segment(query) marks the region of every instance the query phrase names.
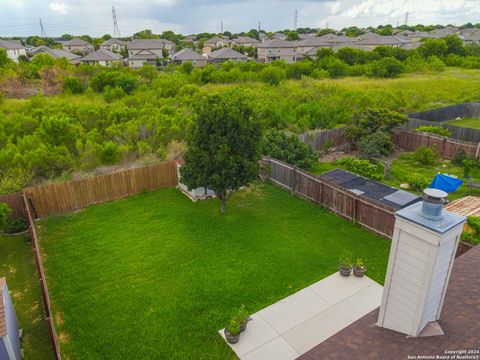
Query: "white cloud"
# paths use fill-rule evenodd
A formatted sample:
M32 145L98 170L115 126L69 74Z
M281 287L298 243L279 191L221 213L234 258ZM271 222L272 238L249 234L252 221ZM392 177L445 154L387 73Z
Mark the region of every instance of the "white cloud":
M69 13L68 12L68 6L64 3L57 2L53 2L49 4L49 6L50 10L56 13L65 14Z

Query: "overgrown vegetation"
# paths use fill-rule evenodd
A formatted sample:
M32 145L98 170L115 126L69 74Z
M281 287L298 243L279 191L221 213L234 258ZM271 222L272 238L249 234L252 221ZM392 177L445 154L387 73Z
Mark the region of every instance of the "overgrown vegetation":
M466 229L462 232L461 239L463 241L476 245L480 244L480 218L478 217L472 216L468 216L467 219L467 224Z
M375 180L381 180L383 177L379 170L377 166L373 164L368 160L358 159L352 156L346 156L341 159L336 161L335 162L335 166L336 165L343 169L368 178Z
M424 132L433 134L445 137L451 137L452 133L449 129L439 126L420 126L414 130L417 132Z

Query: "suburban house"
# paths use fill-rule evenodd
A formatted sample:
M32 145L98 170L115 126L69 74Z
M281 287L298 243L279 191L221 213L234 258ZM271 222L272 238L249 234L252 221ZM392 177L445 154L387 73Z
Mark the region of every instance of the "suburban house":
M116 63L122 63L122 56L116 53L112 52L108 50L96 50L98 51L91 52L84 57L80 59L80 62L91 65L111 66Z
M263 42L257 45L257 56L260 61L267 62L271 62L277 60L282 60L288 63L294 63L297 59L297 52L298 42L294 41L289 41L278 39L274 39Z
M20 331L16 315L6 282L4 278L0 278L0 359L5 360L20 360L23 358L20 344Z
M21 44L19 40L6 40L0 39L0 49L3 49L11 60L18 62L18 57L22 55L26 55L26 51L24 46L22 45Z
M317 38L321 41L330 44L350 44L355 43L359 40L356 38L342 35L338 35L330 33L319 37Z
M248 60L247 56L236 51L228 47L226 47L214 51L209 54L208 57L209 62L218 64L227 61L241 62L245 62Z
M317 50L321 48L331 48L331 43L329 43L325 42L322 38L318 37L309 37L305 39L297 42L298 47L297 48L298 57L308 56L312 56L310 55L306 55L309 54L316 53Z
M459 33L459 37L467 44L472 43L479 43L480 41L480 29L464 29Z
M248 47L254 47L261 42L251 37L242 37L244 36L236 38L235 38L231 40L231 44L232 46L234 45Z
M83 40L79 38L75 38L67 42L62 45L63 50L68 51L76 51L85 53L89 52L94 51L94 46L86 41Z
M164 58L164 48L169 54L173 54L175 51L175 44L169 40L161 39L136 39L130 42L127 42L127 46L129 59L134 55L137 55L141 53L145 54L145 51L155 54L160 59Z
M55 59L64 58L68 60L70 64L78 64L81 57L82 56L61 49L57 49L51 48L43 45L38 47L34 48L30 51L32 55L44 54L48 54L49 55L53 58Z
M129 67L134 68L140 68L144 65L149 65L156 66L158 61L162 58L161 54L160 56L153 52L149 50L140 50L140 51L136 53L133 55L129 55L128 62Z
M113 52L119 53L126 48L127 43L124 41L117 39L112 38L108 40L99 45L100 50L107 50Z
M286 35L282 33L277 32L277 33L272 34L272 39L276 39L285 40L287 39L287 35Z
M230 44L230 40L228 39L218 37L214 37L210 39L209 39L204 42L203 53L209 55L214 49L227 46L231 45Z
M191 62L194 67L202 67L206 65L207 63L207 57L201 55L189 48L185 48L172 55L171 58L172 62L176 64L182 64L185 62Z
M379 46L386 46L399 47L403 44L397 37L393 36L384 36L373 33L368 33L357 38L359 39L355 44L363 46L369 49L373 49Z

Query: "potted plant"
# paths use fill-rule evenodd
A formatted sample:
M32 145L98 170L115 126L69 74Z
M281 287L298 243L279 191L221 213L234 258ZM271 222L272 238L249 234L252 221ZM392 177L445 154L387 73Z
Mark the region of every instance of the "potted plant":
M238 319L237 315L230 320L229 324L225 327L224 331L225 337L228 343L233 344L237 343L239 340L241 332L241 323Z
M353 268L353 272L355 276L360 277L362 277L365 273L367 271L367 267L364 264L362 260L362 259L358 258Z
M350 253L346 251L347 252L344 252L340 259L339 267L339 271L342 276L346 276L347 277L351 274L352 268L352 262Z
M243 304L239 307L237 318L241 325L241 329L240 327L241 332L245 331L248 324L248 322L252 320L248 313L248 312Z

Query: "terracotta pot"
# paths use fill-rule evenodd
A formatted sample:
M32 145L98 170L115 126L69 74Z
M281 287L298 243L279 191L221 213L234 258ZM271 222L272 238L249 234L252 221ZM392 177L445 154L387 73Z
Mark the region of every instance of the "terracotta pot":
M225 336L228 343L233 344L238 343L240 336L241 332L238 332L240 333L234 335L230 334L228 330L225 327L224 332Z
M352 269L351 265L349 268L348 266L348 268L341 265L339 265L339 271L341 275L346 277L350 276Z
M355 266L353 268L353 272L355 276L359 277L363 277L363 276L367 270L367 268L368 267L364 266L360 268L359 268Z

